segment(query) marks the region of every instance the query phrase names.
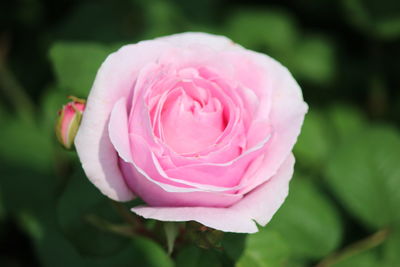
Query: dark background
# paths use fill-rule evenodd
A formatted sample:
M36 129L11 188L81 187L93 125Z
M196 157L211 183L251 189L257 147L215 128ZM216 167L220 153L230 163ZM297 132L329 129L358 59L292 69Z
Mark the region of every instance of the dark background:
M175 261L178 266L232 266L313 266L319 263L325 266L374 266L400 266L400 223L400 134L400 2L395 0L324 0L274 1L182 0L168 1L154 0L78 1L2 0L0 4L0 266L171 266ZM242 235L224 235L224 251L187 246L174 253L171 260L160 245L146 239L122 237L110 231L110 222L117 224L121 219L109 203L85 178L74 153L62 150L56 143L53 130L57 111L71 94L85 98L99 66L108 54L124 44L185 31L203 31L227 36L247 48L267 53L287 66L303 89L304 98L310 107L299 141L294 151L297 158L296 173L288 200L264 231L246 238Z

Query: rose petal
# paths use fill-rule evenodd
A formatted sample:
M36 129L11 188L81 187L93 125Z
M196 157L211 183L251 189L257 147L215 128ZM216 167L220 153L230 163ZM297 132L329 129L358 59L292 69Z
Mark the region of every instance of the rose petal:
M223 50L227 47L234 45L234 43L229 39L223 36L219 36L205 33L197 32L187 32L185 33L181 33L167 36L158 38L156 40L164 41L169 43L176 47L189 47L193 45L203 45L218 50Z
M266 64L265 68L269 67L270 77L270 84L273 89L271 96L271 111L269 117L269 124L273 133L271 140L267 143L265 159L261 166L264 166L264 176L246 177L241 181L243 186L241 192L245 194L264 182L275 173L291 152L300 132L304 117L308 109L307 105L303 100L301 89L288 70L283 66L268 56L254 52L249 52L247 52L253 55L254 60L258 60L260 64ZM258 121L253 127L254 132L266 130L264 125Z
M173 169L166 170L167 175L178 179L202 184L230 188L228 187L234 188L238 185L240 180L246 172L249 166L253 160L265 152L265 147L271 136L269 136L258 144L250 149L244 152L239 156L230 161L222 163L198 163L175 168Z
M174 207L178 206L185 207L199 206L210 207L226 207L235 203L241 199L243 195L237 194L231 194L220 192L213 192L179 186L179 187L159 182L154 179L141 170L133 165L125 162L121 162L120 165L125 175L127 182L132 190L144 200L147 204L154 206Z
M286 197L288 192L288 185L293 173L294 161L293 155L290 155L285 161L274 176L268 181L255 190L248 194L240 201L228 208L196 207L154 207L140 206L132 208L132 211L145 218L155 219L165 221L188 221L193 220L201 223L209 227L227 232L248 233L253 233L258 231L255 221L260 225L264 226L269 222L273 215L281 205Z
M184 153L192 153L199 152L206 147L211 146L224 129L225 125L223 124L222 109L211 112L206 110L207 104L202 107L199 103L190 97L187 93L184 88L180 87L172 91L164 104L164 109L161 115L161 122L163 130L164 142L176 152L181 154Z

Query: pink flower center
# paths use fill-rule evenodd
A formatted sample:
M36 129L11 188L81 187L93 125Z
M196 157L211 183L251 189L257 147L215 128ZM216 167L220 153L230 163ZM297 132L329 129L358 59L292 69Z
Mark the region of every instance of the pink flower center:
M223 116L223 108L219 100L214 97L204 97L208 94L200 95L193 95L191 90L194 86L189 84L187 87L179 87L172 90L164 103L161 113L161 120L164 142L176 152L181 154L198 152L216 143L217 138L221 135L226 126L226 123ZM207 91L199 87L196 92Z
M221 95L215 85L201 77L196 69L190 68L186 68L181 70L172 77L162 79L153 85L148 95L147 101L153 126L154 134L164 143L177 153L182 154L196 154L209 147L218 143L218 139L223 133L227 125L229 119L223 103L220 99Z

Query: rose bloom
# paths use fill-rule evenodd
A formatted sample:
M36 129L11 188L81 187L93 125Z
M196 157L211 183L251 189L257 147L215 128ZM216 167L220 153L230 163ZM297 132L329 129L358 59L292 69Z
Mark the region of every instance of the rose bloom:
M87 100L87 105L75 141L75 145L84 170L91 182L110 198L119 201L128 201L139 195L147 205L132 208L133 212L143 217L166 221L186 221L193 220L222 231L252 233L258 230L256 222L264 226L282 204L288 192L288 185L293 173L294 159L291 151L298 137L307 108L300 88L287 69L267 55L247 50L224 37L202 33L183 33L124 46L106 59L98 71L96 78Z

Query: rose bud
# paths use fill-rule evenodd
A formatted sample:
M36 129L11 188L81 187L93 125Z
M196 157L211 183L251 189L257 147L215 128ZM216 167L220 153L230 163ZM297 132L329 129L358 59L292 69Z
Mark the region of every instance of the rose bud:
M56 134L57 138L61 145L67 149L70 149L72 146L77 132L80 124L83 112L85 108L85 100L75 97L71 96L69 97L72 101L63 106L58 113L58 120L56 126Z

